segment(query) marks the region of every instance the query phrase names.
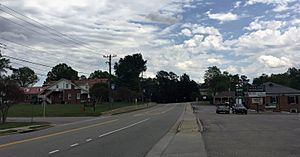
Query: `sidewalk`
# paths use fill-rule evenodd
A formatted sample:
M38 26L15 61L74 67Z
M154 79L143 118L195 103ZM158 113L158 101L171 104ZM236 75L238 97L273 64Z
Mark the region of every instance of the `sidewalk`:
M146 156L147 157L206 157L207 155L205 149L204 143L202 137L202 135L199 129L196 119L194 115L190 104L186 104L185 110L178 120L174 126L150 151Z

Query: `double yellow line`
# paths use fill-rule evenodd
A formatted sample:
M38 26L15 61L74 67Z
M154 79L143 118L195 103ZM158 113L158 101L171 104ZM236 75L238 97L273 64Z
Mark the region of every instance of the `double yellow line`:
M68 133L77 131L90 128L106 124L111 123L119 120L117 119L113 119L115 120L112 120L100 123L95 124L82 127L68 130L55 133L50 134L37 137L31 138L28 139L15 141L3 144L0 144L0 148L1 148L14 145L24 143L33 141L47 138L59 135Z

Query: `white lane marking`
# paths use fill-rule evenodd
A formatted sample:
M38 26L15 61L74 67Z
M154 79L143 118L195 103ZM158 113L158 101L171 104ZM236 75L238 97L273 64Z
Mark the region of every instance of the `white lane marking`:
M92 141L92 139L86 139L86 142L88 142Z
M49 154L53 154L54 153L59 152L59 150L54 150L50 152L49 153Z
M92 121L104 119L112 117L113 116L102 116L100 117L89 119L79 121L67 123L65 124L59 124L56 126L66 126L76 124L87 122Z
M78 143L75 143L71 145L69 146L72 147L79 145Z
M118 129L116 130L111 131L100 135L98 137L100 138L106 136L107 136L116 132L123 131L121 130L127 129L134 126L149 120L151 118L148 118L143 120L129 125Z

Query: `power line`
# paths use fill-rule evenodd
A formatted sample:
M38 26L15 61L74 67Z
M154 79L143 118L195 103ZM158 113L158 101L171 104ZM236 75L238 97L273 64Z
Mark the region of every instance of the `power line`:
M4 57L16 60L28 63L32 64L46 67L51 68L53 68L53 66L48 65L40 63L30 61L23 59L18 58L6 55L1 56ZM78 73L84 74L88 74L90 73L82 72L79 71Z
M32 67L22 64L14 62L10 62L13 64L19 65L24 67L28 67L33 69L43 71L40 69L38 69L34 67ZM46 74L38 73L40 72L35 72L36 75L48 77L47 76Z
M83 42L76 39L74 39L56 30L55 29L45 25L25 15L17 11L2 4L0 4L0 6L2 6L6 8L15 13L17 13L17 15L21 15L21 16L26 18L34 22L39 24L40 26L37 25L27 21L27 20L21 18L10 12L8 12L4 10L0 9L1 11L14 17L31 25L37 28L47 32L53 35L57 36L61 38L62 37L66 39L66 38L73 43L77 44L76 45L76 46L80 45L90 50L91 52L96 53L94 49L98 49L97 48L93 48L93 49L85 45L82 45L82 43L86 44L86 43ZM41 26L45 28L47 29L42 29ZM52 32L50 31L49 30L49 29L52 30ZM53 31L56 32L57 33L53 33ZM80 43L78 42L82 42Z
M52 68L52 66L47 65L39 63L26 60L14 57L6 55L3 55L3 57L4 57L16 60L28 63L41 66Z
M5 5L0 3L0 6L2 6L11 11L18 14L19 15L20 15L38 24L43 27L51 30L57 33L59 34L57 35L64 36L62 37L67 38L72 41L77 43L78 44L77 42L81 42L83 44L87 44L85 43L84 42L77 39L75 39L67 35L60 32L53 28L41 23L41 22L38 21L23 14ZM91 48L96 49L95 47L91 47L90 45ZM48 32L51 33L53 32Z
M44 53L46 53L53 56L54 55L50 53L50 52L42 50L28 46L27 45L12 41L8 39L2 38L0 39L13 43L17 45L26 47L26 48L38 51ZM18 53L12 49L13 48L6 47L7 50L12 51ZM68 59L70 58L64 58L67 60L73 62L73 60Z

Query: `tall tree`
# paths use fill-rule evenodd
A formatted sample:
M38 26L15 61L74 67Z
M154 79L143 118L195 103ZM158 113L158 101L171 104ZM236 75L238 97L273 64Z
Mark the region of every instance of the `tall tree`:
M106 71L97 70L95 71L94 72L90 74L89 78L91 79L102 78L109 78L109 73Z
M120 59L114 66L115 72L117 79L117 84L120 86L126 87L132 90L137 91L140 89L140 77L139 77L142 72L146 71L146 65L147 61L143 59L142 54L134 54L132 55L128 55L123 58Z
M226 71L222 76L221 70L218 67L214 66L212 67L208 67L208 70L205 71L204 78L205 83L212 95L214 95L218 92L225 90L228 82L226 81L228 81L226 75L227 75Z
M5 123L8 113L10 107L16 103L17 103L18 100L22 100L22 99L24 95L22 91L20 89L16 82L9 77L5 77L5 78L0 79L0 121L2 124Z
M97 83L95 84L91 87L89 91L91 96L92 96L92 98L96 99L97 102L102 102L103 99L106 100L108 99L108 85L103 83Z
M12 79L16 80L16 81L19 85L21 87L26 87L34 85L38 80L38 78L34 71L31 69L27 67L22 67L14 71L11 77L12 77Z
M63 78L70 80L78 80L79 78L78 76L78 72L73 69L71 69L73 68L64 63L61 64L59 64L52 68L52 70L48 72L46 81L55 81L59 80Z

